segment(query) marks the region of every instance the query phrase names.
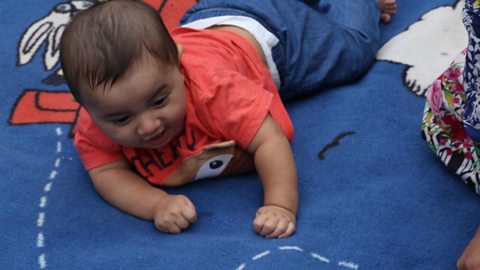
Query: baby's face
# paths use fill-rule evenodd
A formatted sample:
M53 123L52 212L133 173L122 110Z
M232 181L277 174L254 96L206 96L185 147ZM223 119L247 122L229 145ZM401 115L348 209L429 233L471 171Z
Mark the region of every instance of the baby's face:
M165 65L152 57L141 61L129 70L126 75L111 86L107 84L107 90L103 84L92 91L85 91L83 97L83 104L95 122L112 140L124 146L139 148L159 148L169 143L183 128L186 108L186 100L183 76L176 65Z

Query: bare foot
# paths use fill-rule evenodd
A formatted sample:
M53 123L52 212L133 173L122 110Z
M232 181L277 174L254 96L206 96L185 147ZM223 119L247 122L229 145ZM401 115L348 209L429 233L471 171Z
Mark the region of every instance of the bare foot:
M397 9L397 5L396 0L377 0L377 2L380 8L381 12L380 19L383 23L387 23L391 20L392 16L396 13Z

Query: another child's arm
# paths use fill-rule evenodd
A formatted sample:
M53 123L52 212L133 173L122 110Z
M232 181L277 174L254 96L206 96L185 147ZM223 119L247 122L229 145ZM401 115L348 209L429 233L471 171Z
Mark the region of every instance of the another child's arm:
M258 172L262 182L264 190L264 206L258 209L253 225L256 232L261 235L267 237L284 238L294 233L295 229L298 200L297 174L293 155L290 144L280 128L268 114L247 150L253 154L256 168Z
M192 223L196 221L196 211L194 205L187 197L180 195L169 195L164 191L151 185L137 174L131 170L130 164L125 160L120 160L88 171L97 192L108 202L117 208L130 214L140 218L153 221L157 229L163 232L172 233L178 233L185 229Z
M476 231L474 236L467 246L463 252L463 253L457 262L457 269L462 270L480 270L480 226Z

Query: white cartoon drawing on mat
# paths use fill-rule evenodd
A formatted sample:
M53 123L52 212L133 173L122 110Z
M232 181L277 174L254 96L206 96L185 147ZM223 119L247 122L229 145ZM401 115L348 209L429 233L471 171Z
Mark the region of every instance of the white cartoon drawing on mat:
M247 262L241 263L235 270L244 270L248 269L248 266L255 265L255 263L268 256L272 256L283 255L290 252L295 252L303 254L307 257L309 257L315 261L315 267L319 267L329 265L334 265L338 267L333 269L358 270L360 266L355 262L340 260L342 261L336 261L321 255L315 252L310 252L298 246L281 246L276 249L270 250L266 250L255 255Z
M402 64L406 66L404 77L405 85L412 91L419 96L423 96L430 85L448 66L455 57L466 47L467 41L467 34L464 28L461 17L462 9L465 2L457 0L455 6L444 6L433 9L423 15L420 20L412 24L404 31L391 39L381 47L377 55L377 60L384 60Z
M17 65L19 66L27 64L31 62L34 56L38 51L42 44L46 42L46 49L43 58L43 63L46 71L50 71L54 69L59 62L59 45L62 34L66 26L70 21L74 14L78 12L86 9L93 5L96 1L94 0L73 0L67 3L61 3L55 6L49 14L31 25L22 36L18 49L18 56ZM56 77L63 78L61 69L57 69L47 80L51 81L50 84L58 85L64 82L62 80L55 80Z

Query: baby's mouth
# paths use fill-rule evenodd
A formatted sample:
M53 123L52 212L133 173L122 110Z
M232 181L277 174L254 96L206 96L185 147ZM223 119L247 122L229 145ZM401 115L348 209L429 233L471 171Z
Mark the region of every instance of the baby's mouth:
M167 138L166 134L167 135L165 130L161 132L144 140L146 143L153 144L163 144L163 143Z

